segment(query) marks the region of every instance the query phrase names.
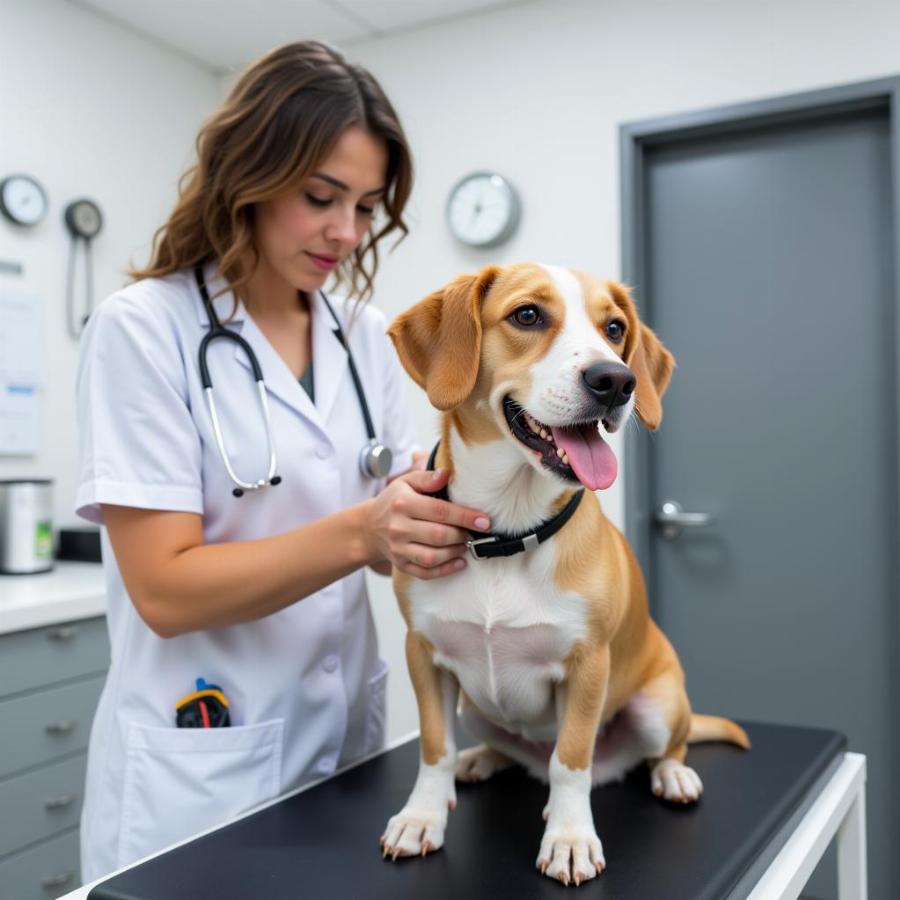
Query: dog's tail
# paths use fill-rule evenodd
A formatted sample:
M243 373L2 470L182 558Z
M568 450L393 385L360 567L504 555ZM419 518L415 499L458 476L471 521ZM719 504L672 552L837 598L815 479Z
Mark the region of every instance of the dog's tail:
M737 724L727 719L714 716L692 714L690 730L688 736L688 743L694 743L708 741L726 741L737 745L747 750L750 750L751 743L745 731Z

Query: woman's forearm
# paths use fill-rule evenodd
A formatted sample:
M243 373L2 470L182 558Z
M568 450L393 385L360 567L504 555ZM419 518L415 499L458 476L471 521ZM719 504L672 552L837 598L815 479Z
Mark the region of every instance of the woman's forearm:
M479 511L428 495L445 487L450 474L446 469L434 472L412 471L398 477L372 498L285 534L243 542L205 544L201 516L194 513L153 510L102 504L104 519L123 580L135 607L150 627L164 638L190 631L232 625L263 618L304 598L367 564L386 574L388 561L402 572L427 580L451 575L467 564L462 557L472 532L489 530L490 521Z
M366 538L366 502L330 515L301 528L280 535L250 541L206 544L184 536L185 549L172 544L171 521L162 517L177 516L176 529L186 524L183 517L200 520L187 514L169 513L156 514L122 507L105 507L105 515L115 553L128 591L144 620L161 636L170 637L190 631L233 625L262 618L310 595L363 566L377 561ZM168 526L169 552L146 554L154 535Z

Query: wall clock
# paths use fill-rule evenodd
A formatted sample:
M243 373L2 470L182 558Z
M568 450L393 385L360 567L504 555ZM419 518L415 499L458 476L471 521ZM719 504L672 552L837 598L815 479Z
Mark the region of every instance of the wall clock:
M521 205L516 191L506 178L496 173L484 171L472 173L461 179L452 189L448 198L446 212L447 224L454 237L468 246L483 248L496 246L511 238L519 222Z
M9 176L0 181L0 210L6 218L17 225L30 226L38 224L47 213L48 203L45 191L35 179L28 175L19 174Z

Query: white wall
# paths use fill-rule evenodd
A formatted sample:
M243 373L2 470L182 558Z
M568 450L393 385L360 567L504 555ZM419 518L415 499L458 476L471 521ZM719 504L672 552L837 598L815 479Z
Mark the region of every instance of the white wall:
M382 83L404 121L419 169L411 209L412 234L382 266L374 301L390 315L404 309L459 272L476 269L487 263L531 259L578 267L601 276L620 275L618 126L626 122L900 73L900 4L887 0L848 3L817 0L625 0L538 0L473 17L350 47L347 54L370 68ZM511 243L494 251L470 252L451 241L442 214L448 190L466 171L495 167L520 187L524 206L522 227ZM403 672L402 631L388 581L372 578L373 605L385 655ZM390 732L394 737L417 727L408 678L394 676L389 689ZM422 438L432 439L434 417L420 391L411 389ZM623 518L623 479L601 497L608 515L621 526Z
M575 266L600 275L619 275L617 129L621 122L894 74L900 69L900 6L891 0L846 3L823 0L602 0L535 0L496 11L350 47L347 55L369 66L382 82L402 116L417 159L417 182L410 209L411 235L382 265L375 302L392 316L458 273L487 263L531 258ZM44 397L43 450L37 458L0 458L0 478L48 475L57 479L56 523L71 522L75 488L73 386L77 346L66 336L63 301L67 240L61 220L63 205L79 194L97 198L107 218L94 255L98 300L119 286L127 260L145 261L151 235L172 206L177 178L192 157L192 142L202 117L216 105L232 77L217 79L184 59L61 0L0 0L0 103L6 125L0 145L0 175L22 170L34 174L50 193L51 213L39 228L23 232L0 220L0 259L19 259L26 267L22 279L0 278L37 292L43 300L43 328L49 380ZM443 209L448 189L464 172L487 167L499 169L517 184L525 201L522 228L510 244L491 252L468 251L453 243L444 226ZM395 667L389 691L390 738L418 727L403 657L403 631L387 578L371 577L373 602L384 653ZM425 444L434 437L434 416L423 395L411 386L409 393ZM622 478L602 499L611 519L622 524Z
M36 293L41 303L44 366L47 376L42 398L41 451L34 457L0 457L0 478L51 477L55 479L55 525L78 523L73 511L76 486L74 394L77 342L68 336L65 319L65 281L69 240L61 217L68 202L83 195L97 200L104 215L104 228L93 244L95 303L122 285L128 262L146 263L153 232L165 218L176 196L176 180L192 157L194 138L200 121L219 100L219 84L212 74L174 54L63 0L0 0L0 108L3 112L0 177L21 171L35 176L49 194L49 215L36 228L20 228L0 216L0 259L18 261L25 267L22 277L0 274L0 285ZM83 268L77 269L76 295L80 302L84 295Z

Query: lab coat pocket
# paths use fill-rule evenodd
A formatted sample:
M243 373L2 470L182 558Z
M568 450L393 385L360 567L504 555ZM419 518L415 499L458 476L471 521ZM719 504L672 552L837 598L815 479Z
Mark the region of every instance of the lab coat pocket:
M196 728L153 727L131 722L128 732L117 865L122 866L238 815L253 806L276 796L281 788L282 751L284 719L276 719L249 726L202 729Z
M386 660L379 658L376 673L368 680L368 706L366 722L366 730L365 753L370 754L382 749L385 742L386 718L386 691L389 666Z

